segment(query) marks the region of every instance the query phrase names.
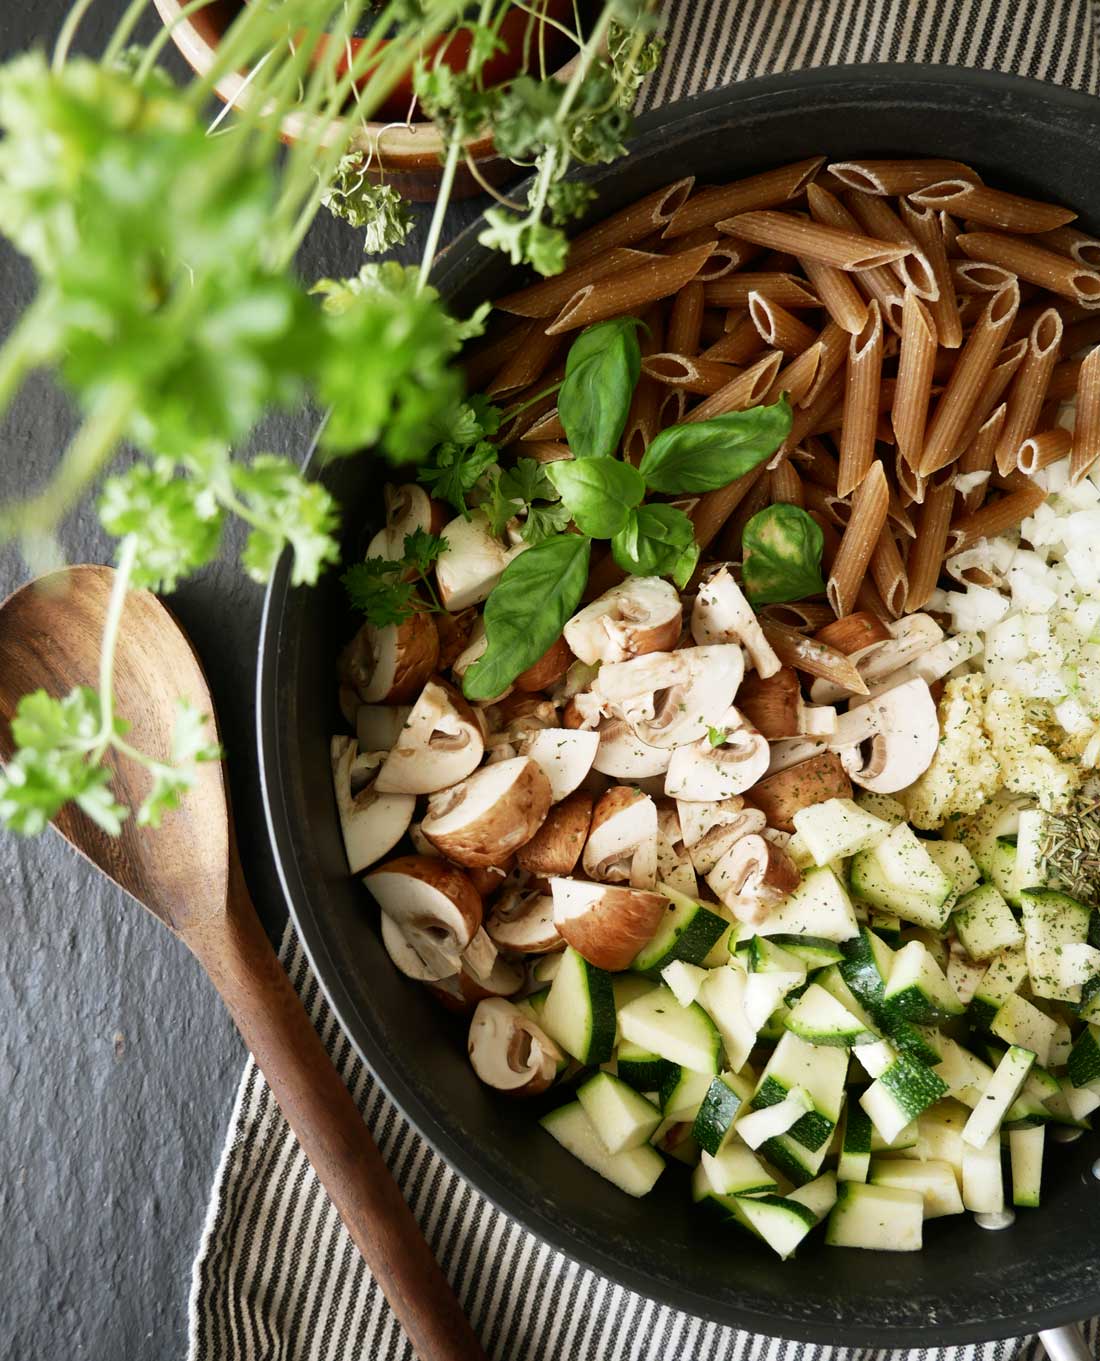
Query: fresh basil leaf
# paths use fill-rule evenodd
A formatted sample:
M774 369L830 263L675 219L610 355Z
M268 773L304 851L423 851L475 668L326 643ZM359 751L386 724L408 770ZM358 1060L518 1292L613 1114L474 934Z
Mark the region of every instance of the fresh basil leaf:
M471 700L491 699L505 690L519 674L535 663L559 637L565 624L578 606L587 583L591 541L577 534L562 534L545 540L512 560L485 603L483 614L488 644L484 655L465 672L462 691Z
M647 448L639 466L648 489L673 494L705 492L723 487L755 468L779 449L791 427L792 415L789 403L784 395L774 404L726 414L704 421L668 427L657 435Z
M571 450L576 460L613 454L621 438L640 371L641 358L636 329L642 323L636 318L624 317L601 322L582 331L571 347L566 362L565 378L558 394L558 412Z
M611 538L623 528L632 509L640 504L645 494L645 484L638 470L629 464L610 458L594 458L557 461L547 465L547 473L579 529L589 537L605 539Z
M669 504L643 505L630 513L626 525L612 539L612 551L615 562L625 571L633 575L652 576L671 576L679 588L686 586L698 561L699 549L695 541L693 524L684 512Z
M823 543L822 530L812 517L799 507L778 502L759 512L748 521L742 536L744 553L742 581L746 596L753 606L794 601L819 594L826 589L821 570Z

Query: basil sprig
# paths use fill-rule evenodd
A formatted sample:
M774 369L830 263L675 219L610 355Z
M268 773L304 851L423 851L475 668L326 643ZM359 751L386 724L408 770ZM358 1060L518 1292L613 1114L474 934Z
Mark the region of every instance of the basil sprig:
M641 359L636 329L642 324L637 318L623 317L602 322L585 329L572 344L566 362L565 377L558 394L558 412L574 459L612 456L621 438L640 371Z
M699 548L695 541L693 523L683 511L668 504L642 505L628 514L626 525L612 537L612 554L617 565L629 574L645 576L671 576L679 588L683 589L692 575L699 557Z
M628 516L643 500L646 488L641 474L631 465L614 459L602 457L559 461L546 465L546 472L580 531L592 538L609 539L619 533L626 525Z
M705 421L671 426L659 433L645 451L639 470L650 490L673 494L705 492L723 487L756 467L778 449L791 430L792 414L789 402L784 394L776 403L718 416Z
M558 534L525 551L508 565L483 607L487 646L483 656L464 673L463 690L468 699L489 700L506 690L514 678L536 662L561 635L564 626L578 606L587 583L591 541L582 535Z
M778 502L760 511L748 521L742 535L743 551L742 583L748 600L754 606L799 600L822 593L826 589L821 570L823 543L822 530L813 518L798 506Z

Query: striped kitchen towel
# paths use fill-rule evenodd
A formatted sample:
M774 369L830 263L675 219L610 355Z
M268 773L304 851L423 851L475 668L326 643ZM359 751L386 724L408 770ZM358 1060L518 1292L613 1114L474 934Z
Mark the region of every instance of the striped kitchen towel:
M885 1361L891 1354L790 1344L725 1328L665 1307L613 1284L552 1249L484 1199L417 1135L359 1060L328 1006L292 929L287 928L282 960L493 1361L830 1361ZM250 1060L241 1080L193 1273L190 1303L189 1361L412 1361L411 1349L283 1120L261 1075ZM806 67L870 61L920 61L968 65L1057 81L1096 94L1099 80L1097 28L1099 0L666 0L668 55L640 92L640 108L648 109L747 77ZM940 1361L1008 1361L1040 1354L1035 1338L913 1354ZM1096 1355L1097 1322L1088 1333Z

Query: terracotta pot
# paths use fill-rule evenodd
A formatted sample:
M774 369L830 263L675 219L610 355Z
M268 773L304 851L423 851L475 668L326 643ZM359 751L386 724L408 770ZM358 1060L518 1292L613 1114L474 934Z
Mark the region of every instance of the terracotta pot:
M427 201L434 199L440 180L444 142L432 122L404 122L411 97L411 83L405 78L379 112L392 115L394 121L360 122L350 144L366 151L375 148L371 173L381 175L399 192L412 200ZM217 44L241 8L239 0L216 0L189 16L180 18L187 0L153 0L180 53L197 74L204 75L211 69ZM469 142L468 151L481 176L493 184L500 183L515 173L512 164L495 154L490 134ZM247 71L226 74L216 83L216 92L223 101L234 106L247 88ZM460 164L455 182L454 197L471 197L482 190L467 168ZM293 141L302 136L308 122L304 116L291 112L282 119L283 140ZM457 66L465 64L464 34L439 40L447 46L444 59ZM491 66L490 77L495 81L505 80L518 69L518 63L503 65L498 57ZM552 17L572 14L571 0L556 0L548 7ZM505 30L511 23L520 36L525 15L519 9L505 20Z

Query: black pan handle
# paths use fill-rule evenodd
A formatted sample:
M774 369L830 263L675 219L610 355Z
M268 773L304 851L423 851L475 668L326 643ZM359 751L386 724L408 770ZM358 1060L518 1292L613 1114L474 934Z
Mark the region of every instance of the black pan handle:
M1039 1337L1050 1361L1095 1361L1080 1327L1072 1324L1040 1332Z

